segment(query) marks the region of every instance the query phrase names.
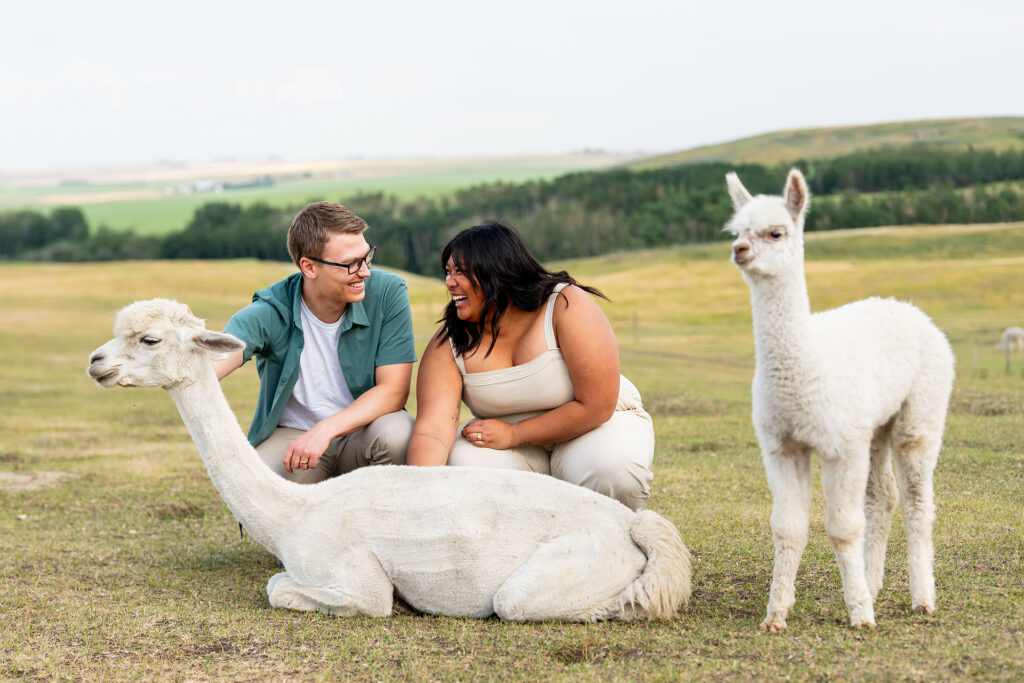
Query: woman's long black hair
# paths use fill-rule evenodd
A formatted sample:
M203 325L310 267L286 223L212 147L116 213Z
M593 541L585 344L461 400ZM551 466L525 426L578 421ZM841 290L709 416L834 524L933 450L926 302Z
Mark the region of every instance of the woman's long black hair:
M574 285L594 295L607 299L605 295L595 288L578 284L566 271L552 272L544 268L531 253L519 234L512 228L496 221L489 221L462 231L449 241L442 251L441 260L442 272L450 260L477 285L485 299L481 321L475 323L459 320L453 300L448 304L443 313L440 339L450 338L458 355L477 349L481 343L485 322L489 320L489 330L492 339L487 354L492 350L501 328L501 319L510 305L524 311L535 311L544 304L556 286L561 283Z

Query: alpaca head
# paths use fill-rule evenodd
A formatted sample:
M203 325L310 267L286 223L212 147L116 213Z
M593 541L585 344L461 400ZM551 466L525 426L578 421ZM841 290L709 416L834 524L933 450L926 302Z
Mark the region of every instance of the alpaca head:
M772 277L797 268L802 269L804 220L809 204L809 191L803 175L798 169L792 169L789 173L781 196L751 195L733 172L726 175L727 184L736 212L724 229L737 236L732 246L732 260L747 277Z
M245 344L232 335L205 330L203 320L196 318L186 305L166 299L152 299L131 304L118 313L114 327L115 337L91 353L87 374L103 386L157 386L168 388L194 379L198 370L209 363L208 351L223 353L242 350Z

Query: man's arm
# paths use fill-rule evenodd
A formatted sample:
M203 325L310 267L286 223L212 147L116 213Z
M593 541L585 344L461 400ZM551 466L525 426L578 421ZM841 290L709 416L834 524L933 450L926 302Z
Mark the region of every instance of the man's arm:
M367 425L383 415L402 410L409 395L413 363L400 363L390 365L378 366L375 370L376 385L361 395L346 408L322 420L292 442L283 459L285 469L290 473L302 461L307 461L307 467L311 469L335 437L347 434Z
M210 361L219 381L242 365L256 353L260 353L270 345L287 343L286 336L280 331L285 328L270 305L258 299L238 311L229 319L223 330L245 342L244 350L228 354L222 358Z
M220 359L215 359L211 361L217 377L219 381L242 365L244 360L244 351L238 351L229 354Z

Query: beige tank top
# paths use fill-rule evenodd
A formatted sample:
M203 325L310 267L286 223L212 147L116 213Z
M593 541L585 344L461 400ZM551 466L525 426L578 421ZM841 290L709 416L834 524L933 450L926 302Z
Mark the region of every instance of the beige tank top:
M547 350L526 363L507 368L467 374L463 358L452 350L463 381L462 399L476 418L503 418L511 422L516 422L562 405L574 399L574 389L568 369L556 340L553 327L553 312L558 293L567 285L563 283L557 285L547 301L544 316L544 327Z

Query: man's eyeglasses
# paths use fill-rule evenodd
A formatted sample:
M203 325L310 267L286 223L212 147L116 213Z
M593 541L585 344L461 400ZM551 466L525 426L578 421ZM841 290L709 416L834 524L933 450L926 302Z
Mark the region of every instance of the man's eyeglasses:
M354 274L360 270L364 263L368 266L370 265L374 256L376 247L371 244L368 251L364 256L349 263L342 263L329 261L311 257L307 257L309 260L323 264L347 269L348 274Z

